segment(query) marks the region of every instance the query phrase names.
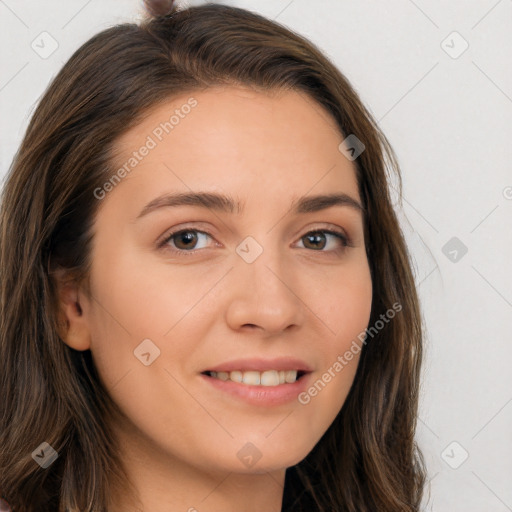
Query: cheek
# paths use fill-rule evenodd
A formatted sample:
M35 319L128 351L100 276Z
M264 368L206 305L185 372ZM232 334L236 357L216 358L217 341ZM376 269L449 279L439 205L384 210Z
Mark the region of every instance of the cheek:
M327 332L327 336L323 339L322 352L329 353L342 350L367 327L371 313L372 301L372 282L369 267L365 259L353 266L338 269L339 271L319 276L306 278L304 295L310 303L314 305L311 309L323 324Z
M193 265L188 266L168 265L161 261L156 261L154 257L149 257L135 253L125 254L111 270L101 272L109 276L100 285L108 302L115 312L116 320L122 321L127 326L134 337L163 336L186 316L188 312L204 298L226 270L212 270Z
M302 404L313 408L318 412L317 421L325 428L332 422L341 409L351 387L355 376L363 347L364 335L370 319L372 300L372 284L368 265L362 265L350 273L340 274L339 279L331 279L323 283L322 291L310 299L315 302L317 311L322 312L318 316L326 327L325 336L317 338L317 350L322 362L321 367L305 393L298 399Z
M107 389L112 389L128 372L141 366L134 353L145 339L150 339L154 344L153 350L161 356L159 364L172 353L172 360L187 362L194 342L193 335L183 329L203 307L209 292L223 274L218 271L199 270L193 266L178 269L164 264L156 265L136 251L118 251L104 243L101 254L95 256L91 277L91 289L93 297L88 313L91 332L91 350L97 368ZM205 322L194 322L198 329L204 329ZM176 333L180 334L181 343L176 343Z

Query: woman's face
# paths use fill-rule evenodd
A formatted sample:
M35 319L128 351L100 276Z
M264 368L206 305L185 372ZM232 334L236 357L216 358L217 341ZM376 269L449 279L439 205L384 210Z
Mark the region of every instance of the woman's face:
M138 126L127 132L118 142L114 172L108 184L95 192L100 208L95 222L90 280L91 298L80 293L81 321L86 331L77 347L90 348L103 383L127 418L119 427L120 435L164 463L171 461L208 470L219 469L235 472L263 472L295 465L309 453L340 411L353 381L360 355L353 342L369 323L372 285L365 249L362 215L354 165L337 149L343 139L334 122L319 105L299 92L261 93L247 88L219 87L180 96L153 109ZM337 202L315 198L326 195L338 195Z

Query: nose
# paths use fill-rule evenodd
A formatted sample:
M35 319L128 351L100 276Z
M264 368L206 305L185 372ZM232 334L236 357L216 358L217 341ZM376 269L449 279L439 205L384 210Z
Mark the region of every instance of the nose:
M269 336L281 333L287 329L290 330L302 325L305 315L305 304L300 296L299 281L291 265L286 265L278 251L271 251L267 248L254 262L248 263L241 258L237 258L233 272L226 313L226 320L230 328L237 331L251 329L259 329Z

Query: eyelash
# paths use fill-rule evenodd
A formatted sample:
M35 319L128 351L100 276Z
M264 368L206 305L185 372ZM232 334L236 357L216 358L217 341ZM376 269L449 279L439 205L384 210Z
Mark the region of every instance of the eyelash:
M173 232L172 232L165 236L164 240L158 244L158 248L164 250L169 251L181 257L181 256L190 257L202 249L193 249L187 250L172 248L169 244L170 241L179 234L192 232L204 234L213 239L212 235L205 231L194 228L189 228L185 227ZM326 250L319 250L317 251L310 249L314 252L326 253L343 252L347 247L351 247L350 241L344 233L340 231L329 229L316 229L306 232L301 238L301 239L309 235L320 233L329 234L335 236L338 240L342 242L342 247L337 249L325 251Z

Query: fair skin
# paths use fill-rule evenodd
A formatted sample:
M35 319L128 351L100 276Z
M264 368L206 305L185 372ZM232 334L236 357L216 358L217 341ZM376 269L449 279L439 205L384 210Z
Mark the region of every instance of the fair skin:
M337 148L343 139L333 119L318 105L297 91L265 93L242 87L217 87L176 97L152 110L137 127L130 129L118 142L115 169L122 166L156 128L192 96L199 103L159 142L135 167L101 201L94 226L90 280L91 297L81 289L61 287L61 303L68 327L61 338L76 350L90 350L105 387L126 417L112 426L121 445L121 457L141 502L135 504L115 495L110 511L194 512L281 511L285 469L298 463L310 452L340 411L355 376L359 355L355 355L306 405L297 399L298 391L307 392L368 325L371 308L372 284L365 248L362 212L346 203L303 213L293 211L291 202L305 196L341 193L360 203L354 165ZM248 359L270 371L267 376L271 381L286 364L308 370L297 382L268 386L230 382L233 393L221 386L229 383L204 372L234 364L250 366ZM146 205L161 195L180 192L221 193L241 202L242 211L223 211L199 205L160 206L139 216ZM157 346L161 354L146 366L133 353L145 338L152 341L143 351L147 361ZM336 230L351 240L347 248L338 237L322 230ZM169 239L170 232L185 228L188 234ZM263 250L251 263L241 256L254 255L259 246ZM258 392L251 398L245 397L242 387ZM240 245L250 235L258 244ZM293 389L292 398L286 396L286 389Z

